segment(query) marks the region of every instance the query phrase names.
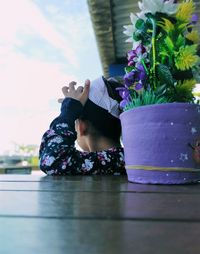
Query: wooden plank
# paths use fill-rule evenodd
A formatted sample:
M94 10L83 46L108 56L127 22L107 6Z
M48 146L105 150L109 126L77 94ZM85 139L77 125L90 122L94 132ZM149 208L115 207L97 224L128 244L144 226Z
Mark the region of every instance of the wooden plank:
M28 176L24 175L20 175L9 176L5 175L4 177L0 176L0 190L27 190L38 191L36 190L45 191L61 191L66 192L70 191L79 192L126 192L151 193L175 193L200 194L200 184L186 185L152 185L136 184L128 182L126 177L118 176L72 176L66 177L38 176L32 175Z
M0 175L0 183L3 182L37 182L41 180L44 181L46 180L42 178L45 178L46 176L42 173L38 175L18 175L12 174L14 175L4 174ZM46 179L47 181L49 180L47 179Z
M46 179L42 178L30 178L27 182L26 180L14 181L0 181L0 191L10 190L15 191L25 190L38 191L51 191L74 192L120 192L153 193L174 193L200 194L200 184L188 185L173 186L159 185L150 185L136 184L130 183L124 178L118 178L119 182L112 178L101 177L101 181L97 181L90 177L84 177L80 178L72 177L70 178L63 178L59 180L57 179L51 178Z
M136 251L141 254L160 254L171 253L191 254L200 252L199 236L200 232L200 213L199 184L194 185L172 186L131 184L127 181L126 177L104 177L100 176L88 177L83 176L71 177L59 177L21 176L0 176L0 237L1 241L0 248L0 253L8 254L17 252L21 254L44 253L74 253L78 254L87 253L117 253L132 253Z
M82 219L88 218L93 219L97 218L102 219L119 219L168 220L173 220L200 221L200 202L199 195L181 194L143 193L131 193L121 192L117 193L109 192L51 192L17 191L0 191L0 216L29 216L53 218L84 218Z
M32 166L18 166L12 165L14 166L8 166L2 167L1 165L0 170L0 174L31 174L32 170Z
M121 254L128 253L151 254L192 254L200 252L200 245L199 241L200 229L200 223L149 222L133 221L115 221L93 220L61 220L53 219L49 220L43 219L7 218L0 218L0 237L1 241L0 248L0 253L7 254L15 253L26 254L33 254L37 253L44 254L61 254L65 253L76 254L83 254L87 253L98 254Z

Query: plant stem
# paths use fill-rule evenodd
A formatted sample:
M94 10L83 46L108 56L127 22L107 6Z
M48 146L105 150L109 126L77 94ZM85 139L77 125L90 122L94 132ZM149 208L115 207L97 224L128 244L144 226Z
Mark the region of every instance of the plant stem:
M143 66L145 70L147 75L149 74L148 70L144 61L144 59L141 60Z
M152 56L153 60L152 71L153 84L153 88L155 91L156 87L156 24L155 19L151 18L150 20L151 20L153 28L152 39Z

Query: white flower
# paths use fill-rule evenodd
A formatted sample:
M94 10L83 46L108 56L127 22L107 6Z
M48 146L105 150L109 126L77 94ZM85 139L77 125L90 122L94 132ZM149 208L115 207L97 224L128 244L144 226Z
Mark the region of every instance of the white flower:
M68 126L68 124L66 123L60 123L55 126L58 127L67 128Z
M150 13L155 14L157 12L165 13L170 15L176 13L178 5L179 4L174 4L174 0L169 0L164 2L163 0L143 0L142 2L138 2L139 7L143 14L144 13Z
M54 147L56 142L56 144L58 144L63 142L63 138L59 136L55 137L48 143L48 146L50 146Z
M124 154L121 152L119 153L120 157L120 161L124 161Z
M47 166L51 166L55 160L55 157L51 156L47 156L44 161L44 164Z
M127 42L132 42L133 41L133 37L132 36L135 30L134 26L132 25L125 25L127 26L122 26L126 29L122 32L125 34L131 38L129 38L125 41Z
M66 164L63 164L61 168L63 169L61 170L65 170L66 168Z
M101 152L101 154L105 157L103 158L107 159L107 153L104 151Z
M63 138L59 136L56 137L51 140L52 144L53 142L58 144L63 142Z
M67 165L71 166L72 164L72 157L69 157L66 163Z
M111 161L106 152L104 151L101 152L101 153L105 160L109 162ZM104 163L103 165L105 165Z
M131 23L133 24L124 26L122 26L126 29L122 32L125 34L131 38L129 38L125 41L127 42L133 42L133 34L135 31L136 30L135 25L138 19L138 16L134 15L136 14L131 13L130 15Z
M134 50L141 44L141 40L137 41L133 41L132 48Z
M130 15L131 23L133 24L124 26L122 26L126 29L122 32L125 34L129 37L126 41L126 42L131 43L132 43L132 49L136 49L141 43L140 39L139 41L135 41L133 38L133 34L135 31L136 30L135 25L138 19L145 19L147 18L143 15L142 17L142 13L137 13L136 15L132 13Z
M139 54L138 55L138 56L133 58L133 60L136 64L136 66L135 64L136 68L141 64L142 60L147 63L149 62L149 59L147 57L147 52L144 53L142 54L143 53Z
M142 12L137 13L136 15L137 15L139 19L143 19L145 22L147 18L148 17L146 17L144 12L140 11Z
M130 13L130 16L131 22L134 26L137 21L138 19L138 16L132 13Z
M146 13L150 13L154 14L157 12L165 13L170 15L176 13L177 11L178 4L174 4L174 0L170 0L166 1L162 0L142 0L142 2L138 2L139 7L141 11L142 12L137 13L136 15L132 13L130 15L131 23L133 24L124 26L125 30L122 32L125 34L129 37L126 41L126 42L133 43L132 49L134 50L135 49L141 44L141 41L135 41L133 38L133 34L136 30L136 29L135 25L138 19L141 19L146 20L146 16L145 15Z
M89 171L93 166L94 162L90 161L89 159L85 159L84 165L83 163L82 166L85 170Z
M49 170L45 173L47 173L47 175L51 175L55 173L55 171L53 170Z

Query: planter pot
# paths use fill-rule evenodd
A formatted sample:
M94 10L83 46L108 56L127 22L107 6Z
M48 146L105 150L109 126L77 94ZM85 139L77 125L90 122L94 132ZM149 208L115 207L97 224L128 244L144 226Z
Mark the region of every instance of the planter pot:
M151 184L179 184L194 183L200 181L200 106L194 104L182 103L169 103L165 104L160 104L143 106L123 112L120 116L122 127L122 136L124 147L126 169L129 181L138 183Z

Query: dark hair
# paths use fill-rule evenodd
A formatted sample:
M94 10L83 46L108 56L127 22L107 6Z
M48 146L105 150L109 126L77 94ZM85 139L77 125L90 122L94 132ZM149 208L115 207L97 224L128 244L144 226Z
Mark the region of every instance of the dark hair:
M82 120L89 121L98 133L104 136L105 137L109 138L118 143L120 142L121 130L121 126L120 119L117 118L113 116L106 110L97 105L90 100L88 99L84 107L82 115L79 118ZM103 77L104 82L107 88L109 96L114 99L118 101L120 100L120 98L117 91L116 90L117 87L122 86L121 84L116 81L112 80L112 81L107 80Z

